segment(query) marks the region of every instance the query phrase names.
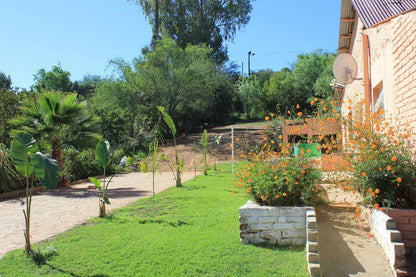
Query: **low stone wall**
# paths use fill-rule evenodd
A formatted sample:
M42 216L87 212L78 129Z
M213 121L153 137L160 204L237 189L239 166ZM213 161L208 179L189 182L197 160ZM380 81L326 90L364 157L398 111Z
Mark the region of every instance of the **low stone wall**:
M399 268L403 267L406 263L405 256L405 250L404 243L402 242L399 230L397 230L396 224L394 220L382 211L375 209L371 209L362 207L363 214L365 215L366 219L369 224L371 231L377 241L383 249L389 261L391 267L394 272Z
M240 229L240 239L243 244L268 244L272 245L277 244L283 245L290 244L306 245L306 251L309 273L313 276L321 276L319 257L319 252L317 228L316 215L313 207L279 207L261 206L252 201L248 201L244 206L240 207L239 211Z
M244 206L240 207L239 211L240 227L241 232L240 233L241 242L245 244L279 244L283 245L288 244L301 244L305 245L306 241L306 211L313 210L313 207L279 207L261 206L252 201L248 201Z
M412 256L416 256L416 209L385 209L385 213L395 221L397 229L400 231L402 240L405 246L406 255Z

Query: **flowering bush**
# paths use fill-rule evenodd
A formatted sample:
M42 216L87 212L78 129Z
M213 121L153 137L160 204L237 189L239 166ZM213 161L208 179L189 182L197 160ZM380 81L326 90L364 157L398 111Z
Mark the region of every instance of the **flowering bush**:
M369 120L365 121L355 120L351 121L352 118L348 118L349 122L349 139L346 145L348 151L346 154L347 159L351 162L351 170L354 178L348 181L363 197L366 202L372 204L375 208L383 207L416 208L415 192L416 178L416 166L415 161L411 159L411 154L406 145L406 140L410 133L399 134L388 120L383 120L383 111L372 115Z
M313 204L318 201L318 195L314 186L321 178L320 170L318 169L314 160L308 159L303 151L299 156L291 156L290 145L284 145L279 141L269 141L266 136L259 153L249 153L248 158L250 162L244 163L236 174L238 187L244 187L247 193L257 202L263 205L276 206L293 206L298 205ZM272 146L276 144L283 146L277 150Z

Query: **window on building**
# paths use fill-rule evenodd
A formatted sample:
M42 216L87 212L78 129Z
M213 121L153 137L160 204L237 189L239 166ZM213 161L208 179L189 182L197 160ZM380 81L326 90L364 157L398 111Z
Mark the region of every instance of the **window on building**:
M373 110L374 112L378 112L382 110L384 110L384 95L383 82L380 82L373 90L373 98L372 96L373 102ZM382 115L382 118L384 118L384 115Z

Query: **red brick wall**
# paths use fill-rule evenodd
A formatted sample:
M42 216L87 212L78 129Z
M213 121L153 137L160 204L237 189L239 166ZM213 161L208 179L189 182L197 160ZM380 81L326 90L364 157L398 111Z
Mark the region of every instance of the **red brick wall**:
M385 213L395 220L397 228L400 232L402 237L402 240L405 245L407 255L411 255L416 256L416 209L385 209Z
M356 23L352 40L351 54L356 59L358 67L358 79L346 87L344 101L346 104L342 106L342 112L345 117L349 111L347 108L350 104L349 99L353 104L357 103L364 98L363 63L362 33L367 34L369 39L370 49L370 66L371 90L381 83L383 84L384 94L385 108L387 116L391 117L395 126L402 131L406 129L412 130L416 133L416 9L393 18L383 23L367 29L363 29L363 24L359 19ZM408 145L413 151L416 151L416 134L409 138ZM353 117L357 113L353 108Z

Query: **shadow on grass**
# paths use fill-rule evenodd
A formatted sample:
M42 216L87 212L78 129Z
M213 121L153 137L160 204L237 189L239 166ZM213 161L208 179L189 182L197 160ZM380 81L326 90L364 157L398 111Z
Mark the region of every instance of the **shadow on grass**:
M101 221L108 222L121 223L134 222L138 224L160 224L169 226L174 227L180 227L184 225L192 225L192 224L185 222L181 220L172 221L168 221L160 219L154 219L150 218L144 219L131 218L125 217L119 217L112 215L111 215L104 218L100 219Z
M266 249L271 250L288 251L293 252L301 252L305 251L305 245L278 245L260 244L256 244L253 246Z
M43 194L46 195L51 195L56 197L73 198L93 198L97 197L97 191L91 188L80 188L66 187L61 189L53 191L44 191ZM148 195L150 192L141 190L131 187L127 187L125 188L109 188L107 193L109 198L125 198L129 197L136 198Z

